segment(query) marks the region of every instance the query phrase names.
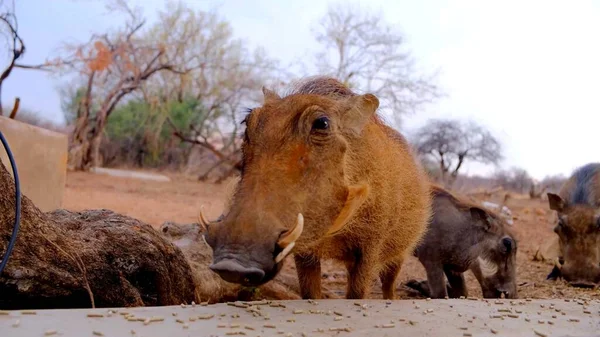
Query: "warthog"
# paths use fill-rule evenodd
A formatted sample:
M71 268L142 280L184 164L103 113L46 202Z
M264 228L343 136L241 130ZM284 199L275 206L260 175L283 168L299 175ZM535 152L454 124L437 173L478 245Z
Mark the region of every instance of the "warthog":
M433 216L424 239L415 249L414 254L425 267L427 275L427 283L411 281L408 285L433 298L468 296L463 273L468 270L472 271L479 282L484 298L500 298L503 293L506 298L517 298L516 275L516 263L517 241L502 217L494 212L462 199L439 186L432 186L433 204ZM448 280L450 289L447 289L444 274Z
M560 255L558 268L555 268L549 278L555 278L560 275L573 286L593 287L600 282L600 163L591 163L577 169L565 183L560 190L558 194L548 193L549 208L557 212L557 224L554 228L554 232L558 235Z
M219 221L209 222L201 215L207 228L205 239L214 251L213 264L209 267L227 281L252 286L260 285L274 278L281 268L283 259L293 250L302 298L322 298L320 259L329 258L343 261L348 269L347 298L364 298L368 296L373 278L379 276L382 282L383 296L388 300L395 296L395 282L406 254L410 253L423 234L430 215L429 183L403 136L384 124L376 112L380 101L372 94L357 95L333 78L317 77L300 83L292 93L283 97L263 87L264 105L250 111L245 120L246 127L242 149L243 155L241 176L228 209Z

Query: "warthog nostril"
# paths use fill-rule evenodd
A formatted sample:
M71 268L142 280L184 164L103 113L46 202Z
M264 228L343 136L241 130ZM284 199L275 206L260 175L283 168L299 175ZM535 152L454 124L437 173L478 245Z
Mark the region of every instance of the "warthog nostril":
M223 260L209 266L209 268L219 275L224 280L231 283L244 284L257 284L264 278L265 272L259 268L251 267L244 267L234 260L228 259L227 260Z

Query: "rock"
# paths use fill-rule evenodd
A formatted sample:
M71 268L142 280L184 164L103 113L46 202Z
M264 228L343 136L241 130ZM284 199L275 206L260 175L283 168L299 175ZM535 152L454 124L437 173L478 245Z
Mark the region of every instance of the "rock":
M149 225L135 219L106 210L89 210L78 212L58 210L44 214L23 194L22 203L21 224L16 243L5 270L0 277L0 309L88 308L93 307L118 307L176 305L197 300L195 296L195 286L191 268L182 251ZM13 229L15 201L14 181L1 162L0 165L0 252L5 253Z
M551 238L545 241L538 247L533 257L533 261L539 261L546 262L550 264L554 265L556 260L560 257L560 249L558 237L556 235Z

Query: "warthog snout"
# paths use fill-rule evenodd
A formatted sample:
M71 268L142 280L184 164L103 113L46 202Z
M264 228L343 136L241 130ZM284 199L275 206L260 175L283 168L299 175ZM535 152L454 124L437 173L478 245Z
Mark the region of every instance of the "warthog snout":
M225 259L211 265L210 264L210 269L215 272L224 280L228 282L242 284L261 284L266 272L258 268L254 267L245 267L243 266L235 260L231 259Z
M302 214L298 214L294 226L288 230L259 231L247 237L238 236L230 230L238 224L248 224L248 218L222 217L220 222L209 222L201 212L200 218L201 223L206 229L205 239L207 243L213 250L213 264L209 267L225 281L249 286L259 286L273 279L281 269L284 258L290 254L302 232L304 227L304 219ZM252 226L247 226L239 229L246 230L246 234L251 234ZM275 224L275 219L271 219Z
M600 283L600 266L590 264L583 266L570 263L569 264L568 259L561 269L561 276L571 285L576 287L587 288L592 288L596 286L596 284Z

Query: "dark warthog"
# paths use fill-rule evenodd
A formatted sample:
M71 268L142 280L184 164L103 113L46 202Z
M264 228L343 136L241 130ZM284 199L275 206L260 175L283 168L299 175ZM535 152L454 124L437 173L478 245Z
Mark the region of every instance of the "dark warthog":
M572 285L584 287L593 287L600 282L600 163L590 163L576 170L562 187L558 194L548 193L549 208L557 212L558 222L554 229L559 238L560 260L561 266L553 271L552 277L561 276Z
M384 298L394 298L395 282L405 256L410 253L423 234L430 214L429 184L423 170L417 163L404 138L382 122L376 113L380 101L372 94L358 95L334 79L318 77L301 83L291 94L282 98L272 91L263 88L264 105L252 110L245 119L246 128L243 145L243 165L240 179L229 206L220 221L207 223L206 241L213 249L214 257L211 269L227 281L251 286L263 284L275 277L282 265L282 261L293 249L302 298L321 298L321 258L331 258L345 262L348 270L347 298L366 298L374 276L379 276L383 284Z
M432 185L433 203L433 217L423 241L419 244L414 253L426 269L428 288L425 283L409 282L409 286L417 289L433 298L442 298L446 296L453 298L468 296L463 273L468 270L472 271L481 285L484 298L500 298L502 293L507 298L517 298L516 277L516 260L517 242L503 218L495 213L480 206L461 199L440 187ZM444 274L448 280L450 288L447 290Z

